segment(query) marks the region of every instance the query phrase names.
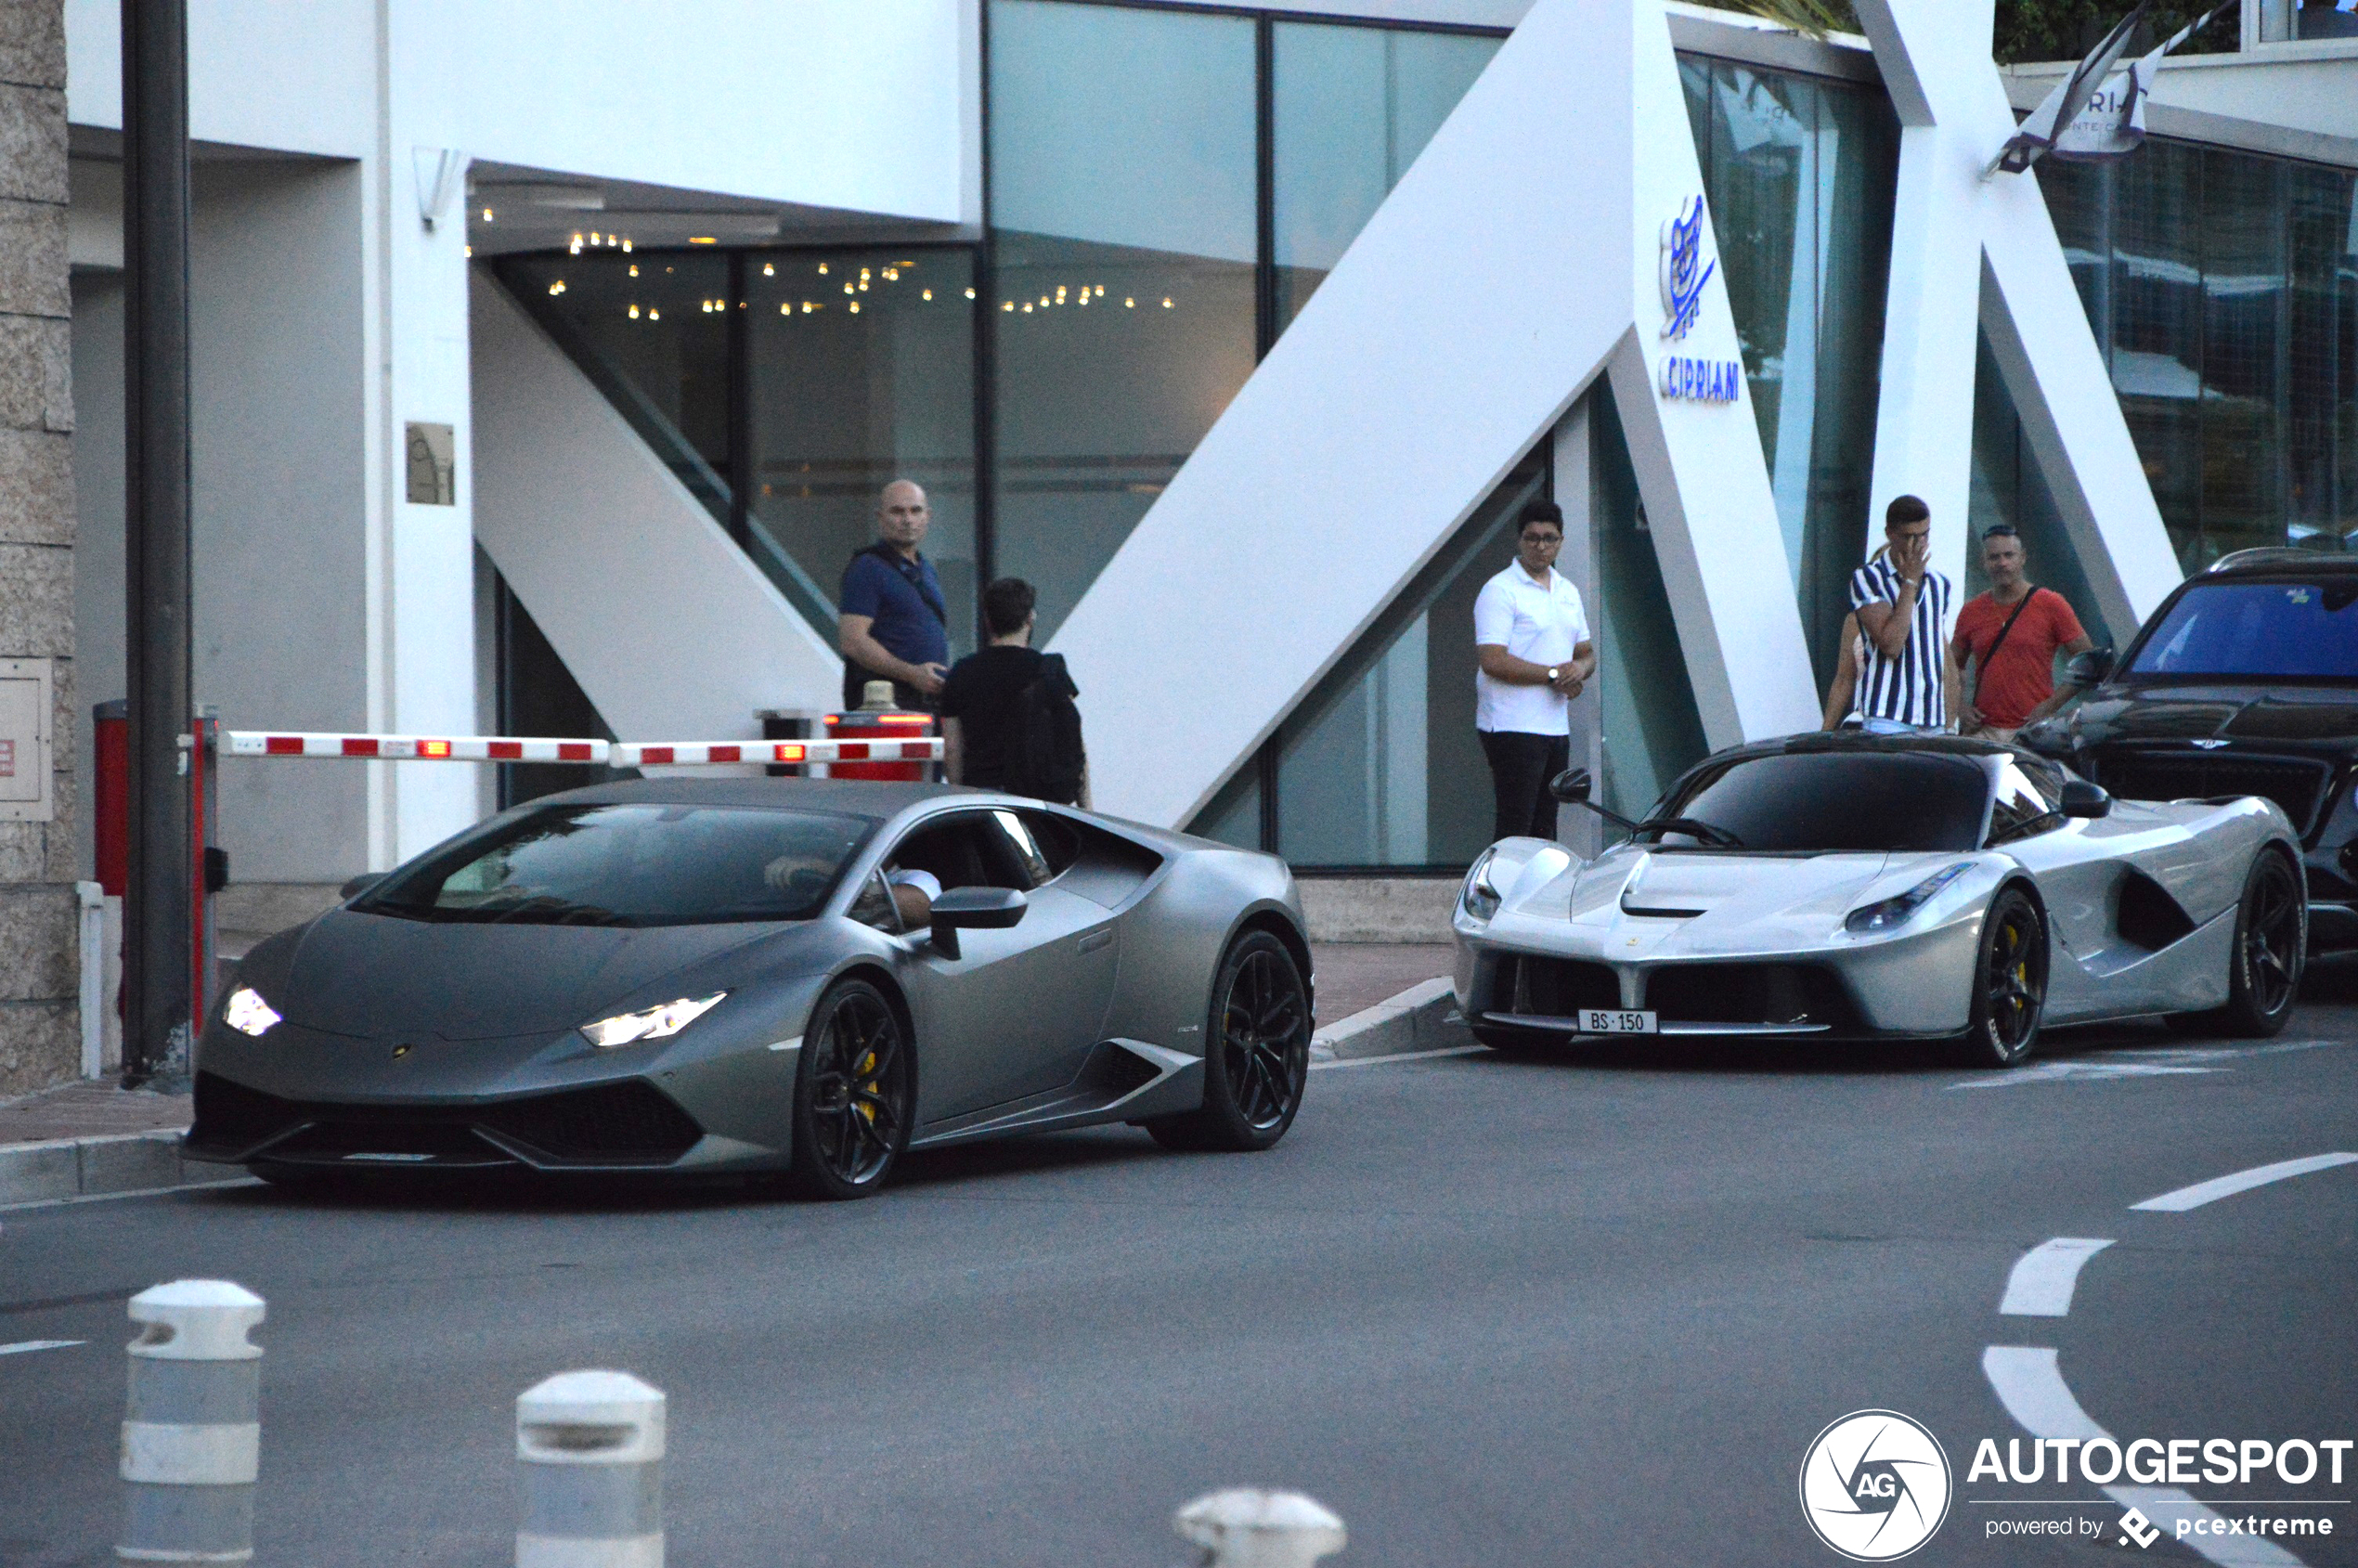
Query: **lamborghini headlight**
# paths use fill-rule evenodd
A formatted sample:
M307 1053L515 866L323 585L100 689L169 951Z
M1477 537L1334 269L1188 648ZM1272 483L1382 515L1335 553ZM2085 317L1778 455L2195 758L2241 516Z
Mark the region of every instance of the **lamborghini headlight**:
M597 1048L612 1048L674 1036L722 1000L728 992L720 991L697 999L685 998L634 1012L612 1017L581 1026L579 1031Z
M222 1017L228 1026L251 1036L261 1037L281 1019L281 1015L270 1006L259 992L249 987L240 987L231 992L225 1004Z
M1489 875L1496 852L1494 848L1483 851L1470 870L1461 892L1461 906L1472 920L1486 922L1496 913L1502 901L1502 895Z
M1970 869L1970 862L1959 862L1938 871L1899 895L1855 909L1846 916L1846 928L1854 933L1876 933L1889 930L1904 923L1929 900Z

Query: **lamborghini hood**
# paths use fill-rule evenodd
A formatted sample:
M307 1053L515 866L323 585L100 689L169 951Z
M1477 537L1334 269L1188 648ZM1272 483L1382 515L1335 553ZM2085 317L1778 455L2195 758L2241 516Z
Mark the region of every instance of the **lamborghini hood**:
M429 1035L453 1041L501 1038L563 1030L606 1014L663 979L709 966L720 955L771 938L777 927L725 924L630 928L537 925L437 924L338 910L257 950L240 970L288 1019L309 1028L349 1036Z

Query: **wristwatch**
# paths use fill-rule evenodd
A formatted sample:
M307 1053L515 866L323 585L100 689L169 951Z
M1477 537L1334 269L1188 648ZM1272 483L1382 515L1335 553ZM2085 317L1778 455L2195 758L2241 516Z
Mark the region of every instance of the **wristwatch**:
M1560 680L1560 667L1548 667L1547 670L1547 677L1548 683L1552 685Z

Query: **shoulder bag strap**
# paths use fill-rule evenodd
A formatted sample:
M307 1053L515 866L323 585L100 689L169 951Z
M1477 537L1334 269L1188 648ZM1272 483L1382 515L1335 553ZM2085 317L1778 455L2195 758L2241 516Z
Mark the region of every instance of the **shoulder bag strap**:
M2006 619L1987 653L1976 659L1972 703L1977 708L1979 688L1989 667L2016 621L2043 590L2034 586Z

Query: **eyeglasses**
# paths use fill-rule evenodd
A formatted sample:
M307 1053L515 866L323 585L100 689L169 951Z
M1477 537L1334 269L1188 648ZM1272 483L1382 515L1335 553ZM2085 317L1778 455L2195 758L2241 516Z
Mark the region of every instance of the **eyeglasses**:
M1527 532L1521 536L1522 542L1541 546L1557 546L1561 544L1563 536L1560 534L1540 534Z

